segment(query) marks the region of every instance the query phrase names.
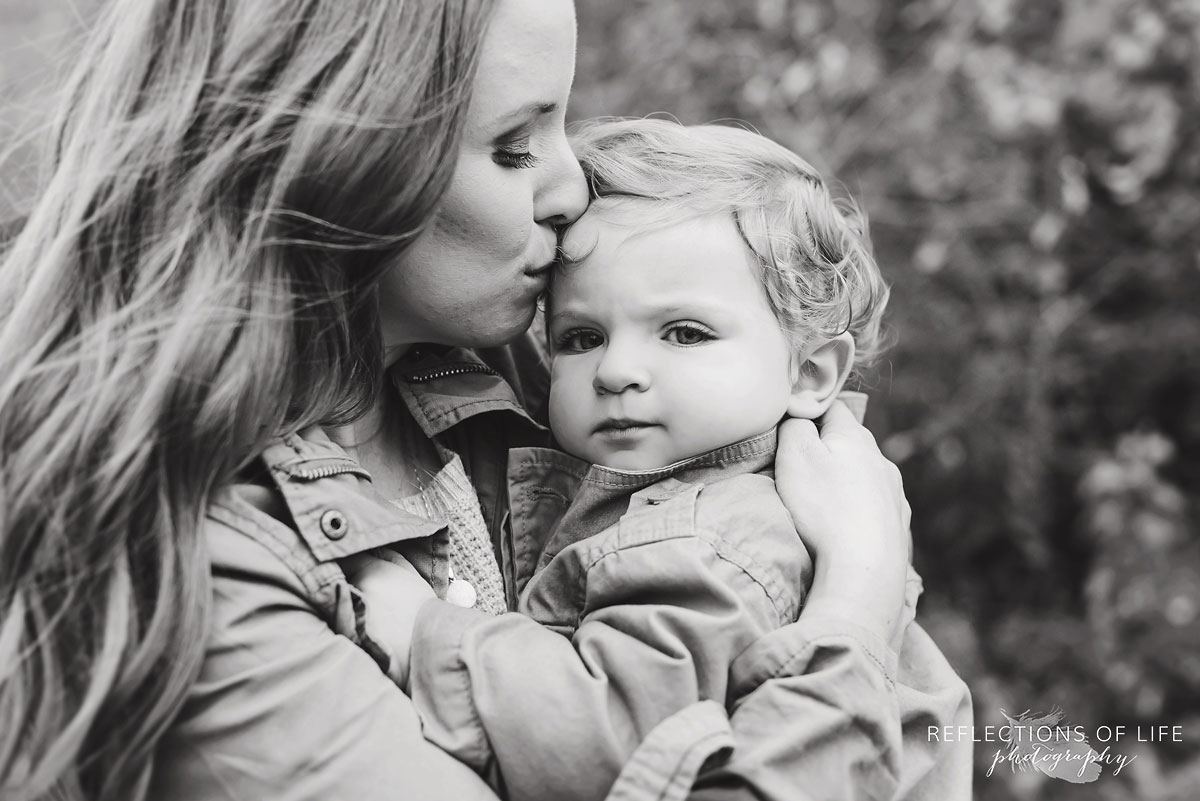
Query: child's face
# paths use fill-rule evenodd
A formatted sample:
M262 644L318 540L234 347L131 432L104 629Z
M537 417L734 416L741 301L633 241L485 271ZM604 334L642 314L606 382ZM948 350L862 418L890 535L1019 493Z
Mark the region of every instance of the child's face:
M604 466L633 470L657 468L766 432L784 417L791 394L792 349L769 306L747 249L730 217L716 214L647 230L631 224L644 200L594 205L568 232L563 248L569 253L592 251L581 264L562 269L554 278L548 324L552 348L551 425L561 447L576 456Z

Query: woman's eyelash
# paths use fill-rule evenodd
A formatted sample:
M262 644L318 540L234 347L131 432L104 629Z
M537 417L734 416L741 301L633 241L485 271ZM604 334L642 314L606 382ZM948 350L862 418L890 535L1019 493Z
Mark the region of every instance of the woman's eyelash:
M496 140L495 151L493 157L496 162L502 166L513 168L529 168L538 162L538 158L530 150L530 135L519 132L514 132L500 137Z
M494 160L500 165L513 168L527 168L533 166L539 161L538 157L528 151L518 151L499 149L494 153Z

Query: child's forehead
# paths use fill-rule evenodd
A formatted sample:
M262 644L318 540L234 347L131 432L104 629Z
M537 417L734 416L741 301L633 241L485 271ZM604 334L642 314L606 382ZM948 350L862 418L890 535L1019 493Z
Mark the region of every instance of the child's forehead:
M751 252L740 235L732 215L721 213L691 215L673 220L663 217L647 223L647 208L660 204L650 201L623 200L618 204L607 203L583 216L563 240L564 261L554 273L547 297L548 306L594 301L603 304L606 297L622 308L642 307L650 313L660 307L695 306L698 299L718 295L731 304L750 299L755 307L763 300L762 281Z
M593 201L583 215L565 230L562 243L564 258L569 262L581 262L603 243L606 247L614 245L636 232L645 229L638 217L638 211L647 209L653 205L651 201L634 198L600 198Z
M612 224L633 225L641 222L649 211L662 208L666 205L653 199L623 195L612 195L593 199L580 219L602 220Z
M681 232L681 228L690 228L698 225L720 227L727 223L734 232L733 214L688 208L656 200L625 196L609 196L594 200L585 213L564 232L562 246L564 259L568 264L582 262L599 250L609 254L618 249L627 241L640 239L658 233L673 237Z

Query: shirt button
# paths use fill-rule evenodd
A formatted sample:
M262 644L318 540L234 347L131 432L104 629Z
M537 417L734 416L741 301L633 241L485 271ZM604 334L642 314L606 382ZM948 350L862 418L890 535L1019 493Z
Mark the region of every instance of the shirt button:
M326 537L332 540L338 540L345 536L348 530L348 522L344 514L337 510L328 510L321 516L320 525L322 530Z

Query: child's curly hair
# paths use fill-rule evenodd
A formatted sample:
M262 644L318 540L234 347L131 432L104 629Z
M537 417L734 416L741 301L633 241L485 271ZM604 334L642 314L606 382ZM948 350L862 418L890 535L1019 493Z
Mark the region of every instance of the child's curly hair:
M583 122L572 131L572 144L587 177L593 198L630 197L663 202L662 224L677 222L680 218L715 213L731 213L740 234L758 262L769 303L782 327L801 348L812 336L833 336L849 330L856 344L855 370L870 365L884 348L881 323L889 292L872 254L865 216L847 194L837 195L809 163L782 146L750 130L717 124L686 126L669 120L604 118Z

